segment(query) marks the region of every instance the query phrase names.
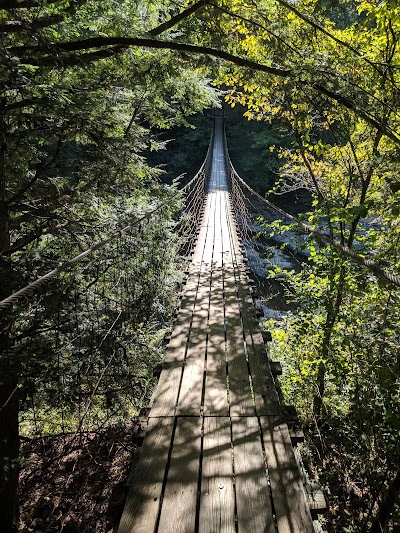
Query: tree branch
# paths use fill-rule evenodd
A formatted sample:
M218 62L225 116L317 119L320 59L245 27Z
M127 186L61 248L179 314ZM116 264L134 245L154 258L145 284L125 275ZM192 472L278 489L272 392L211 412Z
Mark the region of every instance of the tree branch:
M289 77L294 76L295 70L270 66L237 56L227 52L210 47L172 41L168 41L134 37L95 37L87 39L43 45L10 47L7 52L20 56L21 60L37 66L56 66L60 64L64 67L79 64L80 58L84 61L95 60L110 56L132 46L137 46L155 49L173 50L210 56L225 60L239 66L280 77ZM298 81L299 85L308 85L357 114L362 119L396 143L400 145L400 136L386 124L380 122L364 110L360 108L346 96L335 92L318 83ZM57 56L56 52L74 52L88 50L94 48L101 49L82 56ZM37 57L24 55L29 52L47 54ZM114 47L104 49L104 47Z
M43 7L43 0L4 0L0 0L0 9L7 10L18 9L22 8L25 9L29 9L34 8ZM46 5L54 4L61 1L59 0L47 0Z
M345 96L336 93L317 83L312 83L311 86L315 88L319 92L338 102L348 109L352 111L375 129L389 138L397 144L400 144L400 136L392 129L387 124L380 122L372 116L366 111L358 108L355 103Z
M313 21L308 17L302 13L294 6L284 0L275 0L282 6L291 11L298 17L316 30L321 32L341 46L350 50L353 54L357 55L360 59L364 61L374 69L378 73L382 76L384 73L371 61L366 57L358 50L350 44L340 39L333 34L327 30L321 25ZM398 88L394 83L394 87L398 90Z
M178 24L180 22L192 14L200 9L207 4L208 4L207 0L200 0L177 15L173 17L169 20L149 31L148 33L153 36L157 36Z
M39 98L34 98L16 101L6 105L4 108L4 114L6 114L7 115L10 111L24 109L22 108L40 105L42 106L50 102L49 98L47 97L41 97Z
M59 66L66 68L85 64L89 64L102 59L113 58L118 54L126 50L129 47L123 46L116 46L90 52L88 52L81 54L71 54L55 57L51 56L47 56L43 58L40 63L35 59L27 58L28 63L43 67L44 66L54 67Z
M0 25L0 33L17 33L25 31L33 31L52 26L60 23L64 21L65 14L57 14L53 15L39 18L31 22L14 20L12 21L8 21Z
M291 75L292 71L287 69L269 66L216 49L210 47L172 41L157 40L145 38L131 37L96 37L87 39L50 44L45 46L41 45L35 46L18 46L9 48L7 52L20 56L22 61L29 61L31 64L41 66L47 57L29 57L24 54L31 53L43 53L48 55L47 59L57 63L57 58L49 54L59 51L71 52L82 51L96 48L100 49L104 47L119 46L125 47L138 46L157 49L166 49L206 55L226 60L235 64L274 75L286 77Z
M25 31L34 31L62 23L67 17L72 15L89 0L77 0L71 3L60 13L37 18L30 22L18 20L7 21L0 25L0 33L17 33Z
M265 26L257 22L233 12L227 9L212 2L207 2L209 6L211 6L220 11L232 17L252 25L255 27L259 28L264 31L270 35L282 44L288 48L295 54L303 58L303 57L299 51L293 47L282 38L278 35L273 32Z
M2 252L2 256L10 256L14 253L23 249L27 246L32 242L39 238L45 233L48 225L44 223L38 227L34 230L28 234L21 237L16 241L7 249Z
M25 194L36 182L42 176L44 171L52 165L58 156L60 152L62 144L61 138L59 138L57 143L56 148L50 159L46 160L39 164L33 177L33 178L7 201L9 208L14 203L20 200Z

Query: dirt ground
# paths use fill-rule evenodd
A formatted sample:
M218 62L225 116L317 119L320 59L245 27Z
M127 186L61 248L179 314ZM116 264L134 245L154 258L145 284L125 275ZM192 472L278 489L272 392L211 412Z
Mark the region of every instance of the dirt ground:
M20 479L20 532L106 533L112 531L119 521L125 501L127 489L127 480L133 455L141 443L141 439L137 431L137 421L132 421L124 425L112 426L95 433L87 433L77 436L59 436L22 442L22 454L24 458Z

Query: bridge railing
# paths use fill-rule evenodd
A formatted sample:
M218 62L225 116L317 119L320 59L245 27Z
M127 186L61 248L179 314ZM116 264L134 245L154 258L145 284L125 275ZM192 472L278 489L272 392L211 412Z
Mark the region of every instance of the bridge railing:
M319 229L308 224L297 216L286 211L258 193L243 180L235 169L230 159L225 135L224 133L225 153L225 158L232 201L233 210L237 217L240 236L245 245L254 242L252 235L259 235L264 234L264 240L268 240L269 224L263 221L264 229L260 225L256 228L253 222L258 216L262 219L266 210L276 213L293 226L295 233L315 239L322 246L331 246L340 254L370 271L377 277L392 285L400 287L400 276L383 268L372 260L359 253L356 249L352 249L339 243L326 233ZM263 206L264 212L256 204Z
M66 243L53 239L44 250L45 260L34 258L24 273L25 285L0 302L1 349L0 380L1 384L0 407L3 419L11 420L10 427L0 427L0 436L18 456L19 438L31 439L63 433L75 439L86 430L99 428L137 414L142 406L147 404L154 380L152 371L163 355L162 339L173 311L172 306L189 257L196 227L200 222L212 150L211 142L208 155L197 175L180 190L160 186L158 202L148 196L146 207L133 206L123 213L108 217L100 227L90 229L69 244L71 259L59 262L58 258L65 257ZM38 275L47 263L54 266L44 274ZM177 263L177 254L180 250L182 254ZM111 224L117 229L109 232ZM97 241L90 245L90 238Z
M180 251L180 255L189 259L197 238L195 230L198 228L202 220L204 204L208 189L211 173L215 132L215 128L213 127L211 133L210 139L205 159L195 177L186 187L184 192L185 196L185 200L181 215L180 223L177 228L182 241Z

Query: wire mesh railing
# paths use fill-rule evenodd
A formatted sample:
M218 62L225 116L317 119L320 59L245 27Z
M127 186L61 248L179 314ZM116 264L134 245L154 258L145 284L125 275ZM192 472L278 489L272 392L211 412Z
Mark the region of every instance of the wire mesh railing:
M76 436L89 428L95 430L105 425L137 415L142 405L147 405L155 380L152 375L153 367L161 360L163 352L162 339L177 303L176 295L194 243L196 229L201 219L211 154L210 148L206 160L193 179L180 190L165 188L156 206L150 197L146 205L131 209L118 218L120 228L107 235L107 225L95 235L97 242L68 260L57 265L0 302L2 334L1 375L2 388L0 412L14 421L14 433L25 438L56 434ZM57 260L62 244L55 241L48 245L47 256Z
M264 219L265 213L276 213L289 225L293 226L290 231L298 236L315 239L322 246L330 246L343 257L347 258L370 271L378 278L396 287L400 287L400 276L386 269L354 248L350 248L336 241L322 230L314 227L306 223L297 216L289 213L262 196L250 187L240 176L235 169L230 159L225 136L225 146L227 173L229 179L233 210L237 216L239 233L244 245L256 250L265 255L265 245L270 248L275 247L280 241L282 245L282 239L278 240L274 239L270 224ZM298 238L292 249L285 245L285 250L298 262L297 256L302 254Z

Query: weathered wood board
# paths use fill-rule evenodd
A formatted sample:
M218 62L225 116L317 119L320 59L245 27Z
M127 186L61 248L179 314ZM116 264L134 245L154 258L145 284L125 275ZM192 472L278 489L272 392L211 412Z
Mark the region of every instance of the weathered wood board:
M263 340L257 320L231 209L225 169L222 123L216 120L211 178L202 221L177 319L166 353L165 360L149 415L148 430L132 482L118 533L223 533L312 533L313 526L305 492L299 476L287 425L282 421L280 405Z

